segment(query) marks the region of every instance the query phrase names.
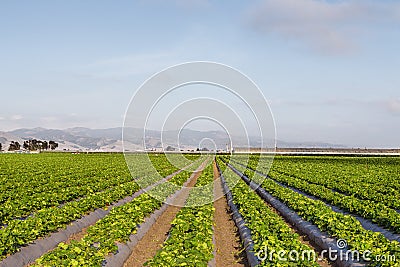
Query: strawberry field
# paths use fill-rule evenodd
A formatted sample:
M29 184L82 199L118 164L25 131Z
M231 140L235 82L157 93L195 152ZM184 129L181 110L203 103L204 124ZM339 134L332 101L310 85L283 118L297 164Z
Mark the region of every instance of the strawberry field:
M90 154L43 153L27 155L0 154L0 266L299 266L400 266L400 157L279 156L275 156L271 167L271 157L266 155L233 155L185 154L122 154L98 153ZM337 250L335 257L323 251ZM220 217L226 218L222 226Z

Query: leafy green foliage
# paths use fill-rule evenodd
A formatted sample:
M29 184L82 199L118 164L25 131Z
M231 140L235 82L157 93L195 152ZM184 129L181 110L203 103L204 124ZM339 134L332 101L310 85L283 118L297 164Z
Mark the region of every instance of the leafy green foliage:
M55 153L46 153L44 154L20 155L10 154L0 155L3 163L0 167L0 199L1 203L0 216L0 223L7 224L12 220L18 218L22 219L43 208L56 207L78 198L84 197L91 194L102 191L114 186L131 181L132 178L125 165L122 155L78 155Z
M241 180L233 171L228 168L225 173L224 177L232 193L233 201L238 208L239 212L246 221L245 225L250 229L254 246L254 252L257 253L261 250L265 251L266 247L268 252L284 250L288 252L293 250L297 251L301 255L303 251L311 251L311 248L301 243L299 235L294 232L277 213L273 211L271 207L266 204L260 197L251 190L248 185ZM267 259L261 262L260 266L320 266L312 259L298 257L297 261L283 262L279 260L277 253L274 253L271 258L268 255ZM225 164L219 161L220 165ZM264 256L262 253L260 256Z
M74 220L81 218L85 214L97 208L106 206L126 196L131 195L139 189L136 183L132 182L122 184L104 191L90 195L85 198L68 203L61 208L53 207L43 209L39 211L32 217L30 217L25 220L12 220L7 227L0 230L0 253L2 259L9 254L15 253L20 247L60 228L64 227Z
M270 171L268 176L279 182L301 190L309 194L317 197L331 204L370 220L385 228L391 229L396 233L400 233L400 213L386 205L393 206L398 206L394 203L400 202L400 193L397 192L393 194L379 192L380 184L358 183L339 182L332 186L328 175L326 177L325 169L317 168L318 171L311 171L315 164L315 160L312 161L307 158L303 158L305 163L301 166L301 170L309 169L309 171L301 174L297 173L296 168L285 160L286 165L283 165L278 161ZM252 159L249 163L249 167L250 172L255 168L255 164ZM361 158L356 158L357 160L364 161L367 159ZM382 158L384 164L389 158ZM344 158L339 158L339 162L343 162ZM366 187L365 193L361 187L361 186ZM330 169L333 168L331 163L329 163ZM300 161L295 157L295 162ZM353 164L355 159L350 159ZM310 175L313 179L307 179ZM290 174L291 172L296 173L296 175ZM362 176L362 174L353 174ZM292 168L288 170L288 166ZM336 159L332 158L333 162ZM281 170L285 168L284 172ZM361 195L365 196L360 198Z
M156 199L165 199L177 190L189 177L191 173L184 171L171 178L171 183L167 182L162 183L151 189L148 193L144 193L134 199L130 202L122 206L111 209L111 213L88 228L87 233L80 242L73 242L67 245L63 243L59 244L58 248L44 255L37 260L37 266L101 266L106 256L110 253L117 253L117 248L116 243L121 242L126 242L131 234L134 234L137 230L137 226L144 221L146 217L162 206L162 203ZM155 194L159 197L154 198Z
M25 214L32 211L31 216L23 219L8 219L6 224L0 230L0 259L16 252L20 247L48 234L66 226L71 222L96 209L104 207L134 193L139 190L139 186L133 179L127 168L122 154L116 154L74 155L62 153L48 153L50 154L24 155L1 155L9 163L14 160L22 169L11 168L7 165L1 165L2 169L7 169L11 175L8 180L1 178L3 188L9 188L14 180L15 184L11 189L16 195L27 194L19 199L12 196L7 196L8 192L2 192L2 197L7 197L0 210L3 218ZM134 177L141 177L142 184L151 184L161 178L143 167L148 155L135 154L131 156L135 159L132 173ZM150 156L154 158L155 167L162 169L163 173L170 174L176 171L175 167L170 164L166 158ZM41 182L40 177L47 177L40 174L49 175L52 169L47 170L47 161L55 169L54 162L60 164L47 180ZM29 174L26 169L31 167L31 172L36 171L33 167L38 165L46 168L40 168L38 177L34 174ZM70 192L71 201L65 202L68 198L63 196L63 192ZM36 206L30 204L39 202L41 204ZM188 174L180 174L186 177ZM21 156L19 159L14 156Z
M213 233L213 215L214 211L213 202L213 172L212 165L209 165L198 179L196 186L192 189L186 202L187 207L183 207L178 213L172 224L168 239L164 243L162 249L158 251L154 258L146 263L147 266L207 266L208 262L213 258L213 245L212 241Z
M303 180L310 183L321 185L338 192L364 200L370 200L395 209L400 209L400 183L398 178L400 177L400 157L289 157L277 157L273 165L272 171Z
M372 251L371 258L374 259L378 255L393 255L396 259L400 258L400 242L387 240L382 234L364 229L358 220L349 215L344 215L341 213L335 212L323 202L319 200L313 200L290 189L281 186L271 179L266 179L255 173L253 179L256 181L263 181L262 186L265 190L283 202L289 207L298 213L302 218L315 224L320 230L328 233L332 236L337 238L346 240L350 249L359 251L361 254L366 250ZM400 266L400 263L394 262L372 262L370 266Z

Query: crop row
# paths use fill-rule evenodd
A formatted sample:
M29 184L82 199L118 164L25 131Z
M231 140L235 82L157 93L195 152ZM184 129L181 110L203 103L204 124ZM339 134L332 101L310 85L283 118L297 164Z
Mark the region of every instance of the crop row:
M385 204L386 206L398 209L400 208L400 195L398 177L400 177L400 158L364 158L360 157L356 158L320 157L291 157L290 159L283 157L277 157L274 162L272 171L277 172L323 186L348 195L352 195L358 198L366 200L371 200ZM256 156L252 156L250 162L253 168L257 167L258 160ZM260 170L265 169L265 164L262 164L264 156L261 156L261 163L259 166Z
M46 235L47 234L65 226L74 220L78 219L83 215L97 208L104 207L126 196L131 195L139 189L139 186L133 181L113 187L101 192L92 194L86 197L76 201L70 202L60 208L54 207L44 208L37 212L34 216L26 218L25 220L16 220L10 221L7 227L0 229L0 259L16 252L20 247Z
M272 168L269 173L269 177L281 183L300 190L308 194L316 197L328 203L360 216L366 219L369 219L373 222L383 227L390 229L396 233L400 233L400 214L395 210L390 208L382 203L369 200L363 200L351 195L346 195L334 191L322 185L308 182L305 180L286 175L276 171ZM253 161L249 161L249 168L246 172L247 176L256 167ZM320 177L321 182L328 179ZM370 194L372 195L377 194L372 192Z
M103 155L77 155L53 153L47 154L25 155L4 154L1 156L2 162L0 173L0 200L2 203L7 200L17 199L26 195L35 196L37 193L51 191L61 187L83 185L92 177L96 177L96 173L111 170L111 173L117 170L120 170L124 163L122 156L112 155L108 158ZM126 170L124 174L130 174Z
M156 199L165 199L180 187L174 184L182 185L189 177L190 173L184 171L171 178L171 183L167 182L158 185L146 193L141 194L130 202L120 207L113 208L108 215L87 229L87 234L79 241L72 241L70 244L60 243L56 249L44 255L36 261L37 266L101 266L106 256L110 253L116 253L117 249L116 242L126 242L131 234L136 233L138 225L144 221L146 217L162 206L162 202Z
M300 241L300 236L291 229L279 215L256 194L250 190L247 184L241 180L239 176L235 174L229 167L224 173L224 177L233 197L233 201L238 208L240 213L246 222L246 226L250 229L252 239L254 243L254 253L265 260L260 262L260 266L279 266L284 263L279 258L278 253L270 253L281 251L296 251L301 255L305 252L314 251ZM315 257L300 257L298 258L292 258L290 262L293 266L319 266L315 261ZM225 165L221 160L219 166ZM316 255L315 251L313 254Z
M381 203L377 203L369 200L361 200L353 196L348 196L338 193L319 185L307 183L305 181L280 174L270 172L270 177L275 180L282 183L300 190L308 194L316 197L328 203L360 216L364 218L369 219L373 222L383 227L390 229L396 233L400 233L400 215L397 211L390 208Z
M146 263L147 266L202 266L206 267L209 261L214 257L213 252L214 248L212 239L213 237L213 216L214 210L213 203L213 172L212 165L209 165L198 179L196 185L191 191L184 207L178 213L175 219L173 220L168 239L164 243L161 250L158 251L154 258Z
M316 225L321 231L329 233L333 237L346 240L349 246L349 249L356 250L362 253L367 250L371 252L371 260L373 261L380 255L388 255L393 256L397 259L400 258L400 242L387 240L382 234L364 229L360 223L353 216L345 215L341 213L335 212L323 202L319 200L314 200L307 197L282 186L270 179L266 179L258 174L253 172L253 180L257 183L262 181L262 187L272 195L284 203L298 214L304 219ZM372 262L371 266L400 266L400 263L392 262Z
M95 172L82 168L73 174L65 176L63 175L58 176L60 172L54 172L47 181L47 183L41 186L35 185L35 181L40 180L47 180L43 175L28 177L16 174L9 177L9 181L14 181L17 185L23 181L24 185L18 188L11 190L14 195L3 201L0 213L0 224L8 224L10 220L18 218L23 218L41 209L51 207L55 207L75 199L83 197L87 195L102 191L106 189L132 180L132 176L127 171L124 167L124 161L118 161L114 158L108 159L111 163L107 163L108 169L102 169L105 167L98 164L102 162L97 160L103 157L95 157L91 156L88 162L93 165L101 168ZM157 157L152 156L155 164L163 173L170 173L176 170L176 167L172 166L166 158L161 156ZM137 177L144 175L143 168L144 157L135 156L136 159L134 176ZM73 163L68 163L73 168L83 162L77 161ZM44 154L42 158L54 157L48 154ZM63 163L67 165L67 161Z
M26 192L20 191L20 193L24 195L17 199L8 200L1 204L2 208L0 211L0 222L4 224L8 224L13 220L26 217L32 213L45 208L52 207L56 207L72 200L83 197L87 195L102 191L108 188L131 181L132 177L126 175L120 176L121 172L115 172L111 179L110 173L108 172L99 172L98 177L94 177L88 180L86 184L82 185L60 185L60 187L53 190L37 193L33 196ZM68 181L75 179L74 177L69 177L64 179Z
M91 193L75 201L68 202L58 208L54 206L40 209L31 216L23 220L15 220L9 221L8 225L0 230L0 259L14 253L22 246L60 228L64 227L69 223L79 218L85 214L98 208L104 207L114 202L132 194L139 190L139 185L134 181L129 181L118 185L112 186L100 192ZM167 160L161 157L160 165L165 167L163 171L171 174L175 169L162 162ZM141 178L143 183L149 184L155 180L153 176ZM119 182L118 177L112 178Z
M306 174L311 177L317 175L323 175L330 178L330 183L333 184L345 180L357 185L357 187L364 184L376 186L383 193L391 193L393 189L399 191L400 189L400 182L398 178L400 175L400 157L294 157L289 159L284 157L278 157L275 166L276 167L289 170L296 175Z

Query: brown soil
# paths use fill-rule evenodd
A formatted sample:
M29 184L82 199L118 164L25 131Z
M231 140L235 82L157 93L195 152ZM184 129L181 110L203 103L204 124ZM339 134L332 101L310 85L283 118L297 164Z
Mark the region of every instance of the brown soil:
M248 266L245 252L240 241L240 237L236 226L232 219L231 213L227 204L223 191L218 171L214 162L214 193L216 201L214 201L214 206L215 210L214 217L214 235L216 250L216 266L219 267L232 266L236 267L243 266Z
M124 267L138 266L143 266L144 263L156 255L157 250L159 250L166 239L171 226L171 223L176 216L179 211L184 204L190 192L190 188L194 186L197 180L201 173L201 171L193 173L194 177L193 178L184 190L183 189L173 202L174 206L169 205L162 215L155 222L144 236L136 245L133 249L130 256L124 264Z
M88 227L84 228L79 232L72 235L71 235L65 243L70 245L71 241L80 241L87 233L87 231Z

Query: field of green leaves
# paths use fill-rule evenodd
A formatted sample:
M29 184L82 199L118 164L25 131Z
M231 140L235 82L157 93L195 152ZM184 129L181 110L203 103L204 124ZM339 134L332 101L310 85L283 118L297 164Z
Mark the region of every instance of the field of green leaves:
M120 254L118 245L129 242L149 216L164 206L164 202L173 195L180 192L181 186L195 178L195 185L188 195L184 205L170 224L168 233L160 248L145 263L149 266L207 266L214 264L219 250L215 243L214 232L219 226L214 223L215 209L213 205L213 183L218 180L229 192L233 206L244 222L233 231L225 234L236 236L243 226L249 230L250 236L241 236L241 244L247 238L252 244L251 249L243 246L238 250L246 250L247 256L242 256L242 262L255 262L261 266L320 266L333 265L335 261L311 259L282 260L277 253L270 257L250 259L266 248L270 251L310 251L318 255L322 244L306 242L308 233L302 232L260 194L250 189L250 183L257 185L297 216L315 227L322 233L335 240L345 240L348 251L369 252L369 261L361 261L361 266L400 266L400 157L276 156L271 167L271 157L262 155L210 155L188 154L183 156L176 154L117 154L105 153L83 154L55 153L27 154L7 154L0 154L0 266L105 266L109 258ZM52 249L31 257L27 256L37 240L45 239L99 209L108 213L87 227L78 239L58 241ZM9 265L16 257L23 258L21 265ZM217 180L212 166L217 167L223 178ZM360 222L360 217L374 227L367 227ZM24 255L20 255L22 248L27 248ZM226 216L233 216L230 209ZM223 266L217 261L215 266ZM211 164L215 159L216 165Z
M272 168L263 163L263 156L253 155L249 157L235 157L230 163L273 196L280 200L304 219L314 224L323 232L327 233L334 238L346 240L349 249L362 253L368 250L371 256L368 265L373 266L400 266L394 259L400 259L400 249L399 236L395 235L396 240L388 239L377 230L373 231L364 228L355 216L359 216L395 234L400 233L400 214L397 204L400 192L398 186L400 179L400 157L343 157L321 156L314 157L308 156L279 156L275 157ZM339 208L347 213L334 211L332 207ZM381 261L388 258L392 261Z

